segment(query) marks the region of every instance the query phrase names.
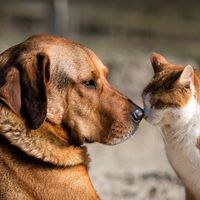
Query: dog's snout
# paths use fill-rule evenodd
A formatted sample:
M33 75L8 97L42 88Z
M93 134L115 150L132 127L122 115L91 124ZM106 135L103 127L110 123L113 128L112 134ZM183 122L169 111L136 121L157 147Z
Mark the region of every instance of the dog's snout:
M141 121L144 115L144 113L142 109L138 107L132 112L132 114L133 120L138 123L139 122Z

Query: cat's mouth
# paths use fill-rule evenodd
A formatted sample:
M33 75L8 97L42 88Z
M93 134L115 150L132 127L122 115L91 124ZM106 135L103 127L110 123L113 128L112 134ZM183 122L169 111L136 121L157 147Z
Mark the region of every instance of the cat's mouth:
M159 126L161 123L161 118L155 114L151 112L149 113L145 113L144 115L144 119L151 124L155 126Z

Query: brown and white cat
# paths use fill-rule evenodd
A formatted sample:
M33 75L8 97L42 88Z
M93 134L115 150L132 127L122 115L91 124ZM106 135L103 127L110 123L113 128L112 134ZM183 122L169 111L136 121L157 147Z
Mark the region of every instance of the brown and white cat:
M168 159L174 169L186 187L186 200L200 200L200 71L195 70L189 65L185 67L182 65L177 65L169 63L164 57L155 53L151 57L151 62L153 67L154 73L153 79L151 81L143 91L143 97L145 118L148 122L161 128L162 132Z

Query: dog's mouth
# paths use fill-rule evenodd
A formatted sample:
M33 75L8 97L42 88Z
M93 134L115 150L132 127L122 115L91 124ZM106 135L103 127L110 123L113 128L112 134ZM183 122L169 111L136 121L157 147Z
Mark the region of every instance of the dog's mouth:
M138 126L137 125L133 125L133 123L129 124L125 124L121 122L115 122L111 127L111 129L109 133L107 138L101 141L101 143L108 145L116 145L125 141L131 137L136 131Z
M94 143L95 141L91 138L85 138L85 143Z
M69 143L72 145L76 146L80 146L84 144L85 143L91 143L98 142L107 145L116 145L125 141L131 137L136 131L138 127L138 124L133 123L132 119L131 122L124 122L116 121L111 125L110 129L106 131L98 137L84 137L82 136L65 124L63 124L63 128L65 129L68 134L69 138ZM106 133L107 131L107 135Z

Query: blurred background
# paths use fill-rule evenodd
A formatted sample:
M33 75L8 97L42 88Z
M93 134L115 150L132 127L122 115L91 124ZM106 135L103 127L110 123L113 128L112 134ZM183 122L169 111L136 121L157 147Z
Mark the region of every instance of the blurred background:
M185 64L191 64L197 68L200 63L200 28L199 24L200 20L200 1L194 0L187 1L177 0L153 0L149 1L145 0L31 0L10 0L8 1L0 0L0 50L2 51L24 40L31 35L41 33L48 33L64 37L79 42L92 49L108 67L110 71L110 82L121 91L142 107L141 92L152 76L152 71L149 60L149 57L152 52L158 52L164 55L172 62ZM90 154L92 158L92 162L90 166L90 173L92 181L98 193L103 200L179 200L184 199L184 190L180 182L169 165L165 155L163 141L159 130L143 121L138 131L131 139L117 146L106 146L99 144L94 144L88 145Z

